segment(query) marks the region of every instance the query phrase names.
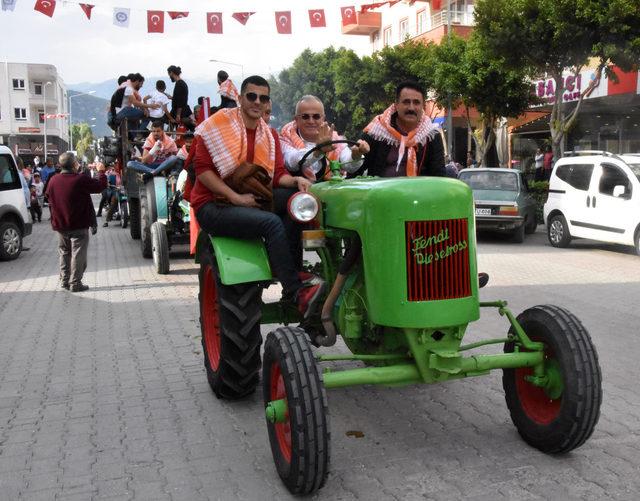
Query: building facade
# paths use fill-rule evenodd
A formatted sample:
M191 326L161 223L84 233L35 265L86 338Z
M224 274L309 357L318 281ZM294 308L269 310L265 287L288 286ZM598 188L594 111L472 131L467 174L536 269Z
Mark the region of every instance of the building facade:
M69 137L67 99L66 87L55 66L46 64L35 64L0 62L0 144L6 145L17 155L21 156L26 163L31 163L37 155L43 161L45 157L45 133L46 135L46 156L57 159L58 155L68 149Z

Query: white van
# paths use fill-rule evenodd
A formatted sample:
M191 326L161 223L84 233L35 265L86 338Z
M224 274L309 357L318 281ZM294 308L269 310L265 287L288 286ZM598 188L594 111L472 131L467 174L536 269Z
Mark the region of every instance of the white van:
M26 204L25 195L18 172L17 164L10 149L0 145L0 260L16 259L21 254L23 238L31 233L32 227L30 215Z
M567 247L572 238L584 238L633 246L640 255L640 154L617 155L600 151L580 151L578 152L567 152L565 156L556 162L550 179L548 199L544 206L544 218L547 228L549 242L556 247Z

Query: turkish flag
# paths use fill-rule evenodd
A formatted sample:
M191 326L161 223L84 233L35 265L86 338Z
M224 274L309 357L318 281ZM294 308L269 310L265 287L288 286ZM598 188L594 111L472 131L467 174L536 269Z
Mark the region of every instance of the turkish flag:
M357 24L355 6L348 6L346 7L341 7L342 25Z
M291 11L280 11L275 13L275 18L277 30L278 34L291 34L292 32Z
M164 33L164 11L153 11L149 10L147 13L147 23L148 33Z
M441 5L441 0L431 0L431 9L435 11L436 10L440 10L442 6Z
M207 32L211 34L223 34L222 14L221 12L207 12Z
M308 12L309 14L310 26L314 28L319 27L326 27L326 21L325 16L324 9L317 9L315 10L309 10Z
M87 18L87 19L91 19L91 15L94 5L81 3L79 5L85 14Z
M246 25L246 24L248 20L255 12L236 12L232 14L232 17L242 24L242 25Z
M52 17L54 13L56 5L56 0L37 0L33 9L49 17Z
M167 14L168 12L169 17L173 20L181 18L185 18L189 16L189 12L168 11Z

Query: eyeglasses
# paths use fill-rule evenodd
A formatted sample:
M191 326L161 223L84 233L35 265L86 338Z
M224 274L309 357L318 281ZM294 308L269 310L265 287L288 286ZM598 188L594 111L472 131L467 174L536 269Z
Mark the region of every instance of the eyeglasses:
M245 98L251 102L254 102L259 99L260 103L265 104L269 102L270 102L270 96L268 95L259 94L252 92L248 92L245 94Z
M316 120L316 121L321 119L322 115L318 113L311 114L305 113L303 114L298 115L296 116L302 119L302 120L307 121L311 119Z

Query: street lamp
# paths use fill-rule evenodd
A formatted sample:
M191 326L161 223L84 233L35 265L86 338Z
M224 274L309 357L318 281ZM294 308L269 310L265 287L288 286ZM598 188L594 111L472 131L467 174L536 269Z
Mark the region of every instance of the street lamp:
M46 164L47 158L47 143L46 120L46 88L48 85L52 85L52 81L47 81L43 86L43 119L44 141L44 161Z
M72 104L71 99L75 98L80 96L93 94L97 91L92 90L87 92L77 94L68 97L69 103L69 127L70 151L73 151L73 147L72 126ZM94 116L91 120L95 120Z
M221 60L213 59L212 59L208 61L211 62L215 62L225 64L233 65L238 66L241 68L242 80L244 80L244 76L243 65L238 63L230 62Z

